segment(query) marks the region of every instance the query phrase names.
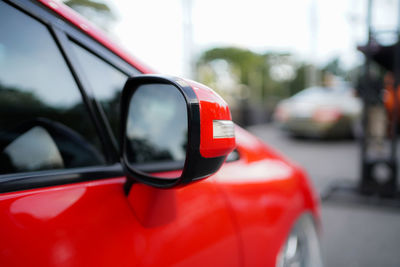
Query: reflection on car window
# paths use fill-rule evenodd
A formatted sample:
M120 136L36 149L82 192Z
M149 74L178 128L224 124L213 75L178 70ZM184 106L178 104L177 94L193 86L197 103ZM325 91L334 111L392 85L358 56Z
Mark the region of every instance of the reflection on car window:
M0 158L0 173L9 173L47 169L69 168L96 165L104 163L97 134L92 123L77 86L54 40L46 27L32 18L0 1Z
M35 126L19 136L2 151L7 157L10 162L14 165L16 169L23 171L31 171L45 169L64 168L64 163L60 152L54 140L48 132L43 127Z
M124 85L127 80L128 76L115 68L87 50L72 41L72 44L74 50L78 57L79 63L82 65L84 73L88 79L88 80L97 100L101 103L114 134L114 135L118 137L119 125L119 99Z

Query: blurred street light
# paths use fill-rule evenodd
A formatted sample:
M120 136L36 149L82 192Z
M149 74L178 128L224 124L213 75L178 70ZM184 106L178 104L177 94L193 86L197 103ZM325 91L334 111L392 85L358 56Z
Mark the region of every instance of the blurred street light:
M181 0L182 6L183 17L182 21L183 25L183 69L184 76L191 79L195 79L195 73L194 58L193 54L194 52L193 29L192 16L193 0Z

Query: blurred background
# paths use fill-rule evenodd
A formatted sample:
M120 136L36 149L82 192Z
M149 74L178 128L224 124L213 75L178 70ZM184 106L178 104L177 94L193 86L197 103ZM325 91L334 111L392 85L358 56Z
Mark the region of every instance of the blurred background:
M398 152L397 137L398 98L396 94L400 66L399 19L400 2L396 0L343 0L329 1L307 0L240 0L236 1L220 0L145 0L63 0L71 7L108 33L116 42L158 72L190 78L206 84L218 92L230 105L234 121L254 133L267 143L304 167L321 196L323 228L322 245L326 266L400 266L400 221L397 173Z

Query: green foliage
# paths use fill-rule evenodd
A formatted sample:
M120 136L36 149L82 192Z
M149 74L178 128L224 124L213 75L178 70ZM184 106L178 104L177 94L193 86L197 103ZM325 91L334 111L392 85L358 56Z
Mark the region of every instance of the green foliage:
M108 5L104 3L99 1L89 0L63 0L64 3L101 28L107 32L112 24L117 18L112 9Z
M222 59L227 61L233 67L233 71L240 77L240 81L244 84L249 84L250 73L259 69L263 66L263 58L259 55L255 53L248 50L232 47L228 47L226 48L216 48L206 51L200 59L200 64L210 62L217 59Z
M289 90L289 95L293 95L307 87L307 73L308 69L310 66L306 64L302 63L296 70L296 75L294 79L290 81L288 86Z
M66 0L64 3L70 7L74 9L80 7L87 7L95 10L99 12L112 13L111 9L106 5L106 4L89 0Z
M217 81L218 72L212 64L220 60L225 61L229 66L229 70L234 80L238 82L242 91L246 90L249 92L240 93L241 96L245 95L251 102L257 102L261 103L270 102L271 99L278 99L287 97L305 88L306 82L307 65L297 62L292 55L285 53L269 53L261 54L253 52L249 50L235 47L225 47L221 48L214 48L204 52L198 61L197 67L200 81L214 88L219 92L223 91Z

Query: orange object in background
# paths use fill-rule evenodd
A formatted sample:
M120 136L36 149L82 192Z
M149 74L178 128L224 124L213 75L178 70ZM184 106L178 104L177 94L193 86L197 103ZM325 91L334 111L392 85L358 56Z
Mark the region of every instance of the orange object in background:
M391 120L394 113L395 105L395 97L394 86L395 80L393 75L390 71L385 75L384 80L384 94L383 99L385 107L388 113L388 117L390 121ZM398 89L397 91L397 100L400 105L400 92ZM400 107L398 110L398 115L400 118Z

